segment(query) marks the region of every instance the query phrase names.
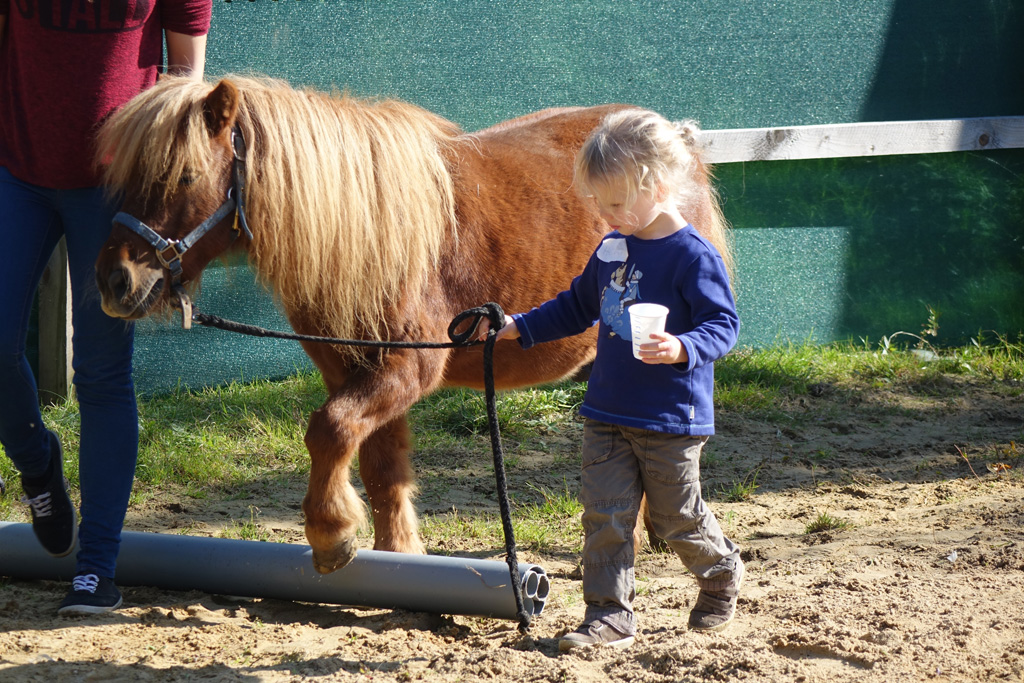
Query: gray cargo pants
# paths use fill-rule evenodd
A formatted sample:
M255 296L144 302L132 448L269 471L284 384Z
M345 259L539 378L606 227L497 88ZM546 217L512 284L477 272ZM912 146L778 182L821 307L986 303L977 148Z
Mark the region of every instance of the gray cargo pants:
M620 426L587 419L584 429L581 501L584 506L583 590L587 606L585 622L602 619L624 634L636 634L636 622L632 607L635 596L633 531L637 521L641 497L645 491L654 529L679 556L683 563L696 577L700 588L716 591L732 586L732 570L740 563L739 547L725 537L714 515L702 499L699 466L701 450L709 437L670 434Z

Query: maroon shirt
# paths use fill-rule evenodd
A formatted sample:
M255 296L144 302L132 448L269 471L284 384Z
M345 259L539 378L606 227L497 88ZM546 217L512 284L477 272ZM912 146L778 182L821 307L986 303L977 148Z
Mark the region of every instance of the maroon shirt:
M21 180L48 188L67 189L99 185L99 173L94 163L96 131L108 115L155 81L162 61L163 29L194 36L209 32L213 0L0 0L0 14L7 15L4 39L0 49L0 164Z

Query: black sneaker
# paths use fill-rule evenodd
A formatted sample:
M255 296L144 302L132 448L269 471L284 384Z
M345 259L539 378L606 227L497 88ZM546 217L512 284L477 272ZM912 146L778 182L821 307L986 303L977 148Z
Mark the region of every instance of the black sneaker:
M86 615L104 613L118 608L122 603L122 597L112 579L91 574L80 574L75 577L72 583L72 588L58 610L58 614L65 615Z
M49 476L41 482L34 482L22 476L22 487L24 491L22 501L31 507L33 531L46 552L55 557L64 557L71 553L76 544L78 528L76 512L68 493L68 486L63 474L62 463L62 451L59 440L55 434L49 431L51 463Z

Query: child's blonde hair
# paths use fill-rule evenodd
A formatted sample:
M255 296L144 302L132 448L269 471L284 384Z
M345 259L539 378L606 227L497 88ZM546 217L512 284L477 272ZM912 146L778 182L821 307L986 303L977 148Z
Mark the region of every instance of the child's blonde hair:
M579 192L586 197L593 196L610 183L624 183L627 201L632 204L643 191L657 197L659 191L667 193L662 199L676 203L685 219L694 220L687 209L709 202L711 211L707 221L695 226L719 251L730 274L733 266L732 254L726 235L726 226L713 191L709 184L697 180L705 171L698 158L697 139L700 129L696 122L689 120L672 123L656 112L640 109L627 109L607 115L584 143L575 160L575 181Z
M643 190L654 194L660 186L680 204L688 203L687 192L696 191L689 177L696 161L686 138L692 143L697 128L695 123L690 121L674 124L653 111L629 109L609 114L590 135L576 157L575 174L578 187L585 196L593 196L596 188L609 182L624 182L627 192L627 199L632 203Z

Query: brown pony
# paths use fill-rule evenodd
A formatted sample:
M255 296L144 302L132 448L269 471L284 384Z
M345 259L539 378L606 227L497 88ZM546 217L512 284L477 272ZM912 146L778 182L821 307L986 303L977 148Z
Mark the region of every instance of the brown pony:
M463 310L494 300L509 312L528 310L568 287L608 228L573 188L573 156L601 117L623 105L545 110L471 134L420 108L397 101L372 101L295 89L275 80L230 77L215 85L169 78L135 98L107 122L101 133L100 150L110 188L124 195L123 210L167 240L181 239L217 210L233 185L233 136L242 136L248 148L240 164L248 226L244 231L226 214L180 260L180 282L194 282L212 259L231 249L244 249L259 278L274 292L292 327L299 333L363 339L446 341L449 322ZM417 529L407 410L424 395L444 386L483 387L482 348L381 351L304 342L305 350L322 374L329 398L310 418L305 440L311 459L311 475L303 506L306 533L318 572L328 573L346 565L356 553L355 535L366 514L349 476L355 453L374 518L375 550L424 553ZM171 301L170 273L151 245L126 227L120 214L95 266L104 310L114 317L137 320ZM496 347L493 373L499 390L548 382L570 375L593 358L596 329L528 353L508 342ZM724 225L703 165L697 164L693 178L705 190L683 214L727 256Z

